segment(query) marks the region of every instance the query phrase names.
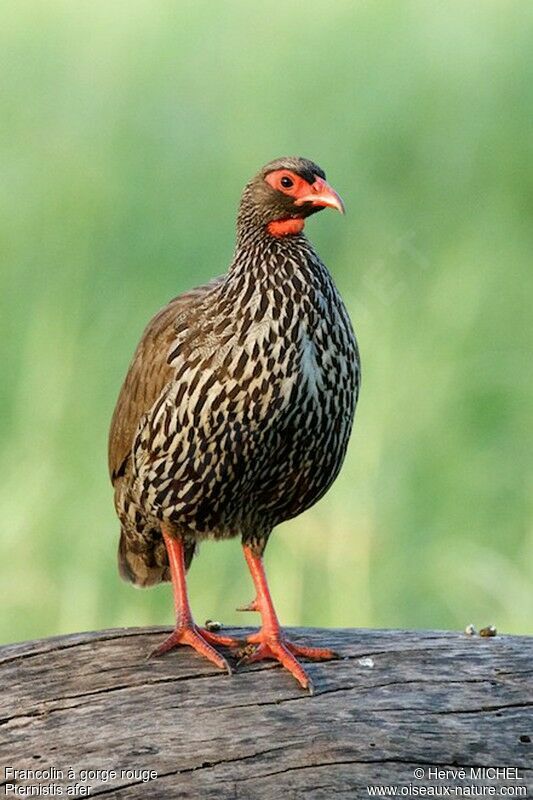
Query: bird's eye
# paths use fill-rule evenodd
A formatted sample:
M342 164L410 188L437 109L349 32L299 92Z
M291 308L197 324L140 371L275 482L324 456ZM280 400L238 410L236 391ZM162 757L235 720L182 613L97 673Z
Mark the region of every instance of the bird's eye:
M294 182L291 178L287 176L283 176L280 180L280 184L285 188L289 188L293 186Z

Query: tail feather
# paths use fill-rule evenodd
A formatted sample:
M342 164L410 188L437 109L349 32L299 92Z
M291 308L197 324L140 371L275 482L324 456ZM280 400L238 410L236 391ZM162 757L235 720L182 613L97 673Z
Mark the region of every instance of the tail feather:
M138 505L130 498L126 478L121 478L115 482L115 505L121 526L118 554L118 565L121 578L139 587L147 587L171 580L168 556L159 521L154 517L148 517ZM195 552L195 545L193 541L185 547L185 565L188 570Z
M139 587L147 587L171 580L166 549L161 535L159 534L158 540L143 540L136 532L134 541L124 528L122 527L118 550L118 566L121 577Z
M118 561L119 573L123 579L139 587L147 587L171 580L168 556L161 532L157 529L150 529L149 533L145 531L141 534L135 530L133 534L122 526L118 550ZM185 566L188 571L197 547L193 544L185 548Z

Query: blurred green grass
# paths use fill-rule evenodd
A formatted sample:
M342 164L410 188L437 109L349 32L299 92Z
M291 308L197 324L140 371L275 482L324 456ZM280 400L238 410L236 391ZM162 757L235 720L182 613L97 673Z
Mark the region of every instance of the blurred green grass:
M2 190L0 194L1 277L0 506L0 641L20 640L76 630L173 621L168 586L138 593L118 579L115 557L118 530L106 468L106 432L121 380L145 322L168 298L225 270L232 253L236 207L243 183L266 161L283 154L302 154L319 162L347 203L346 219L324 213L306 226L349 304L363 355L363 390L347 463L334 488L318 506L275 532L267 551L267 567L280 616L288 624L463 628L470 621L512 632L532 632L533 606L531 294L532 288L533 112L533 7L521 2L348 2L168 2L164 0L80 3L23 1L4 4L0 16ZM204 545L190 572L192 604L199 622L210 616L231 623L253 619L233 610L252 596L238 542Z

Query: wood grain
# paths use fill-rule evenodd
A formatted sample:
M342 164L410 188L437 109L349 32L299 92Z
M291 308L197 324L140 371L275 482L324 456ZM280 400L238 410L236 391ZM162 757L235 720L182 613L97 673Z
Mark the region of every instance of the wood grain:
M0 647L0 763L3 768L64 770L64 779L19 781L20 785L56 784L66 797L67 769L115 770L119 775L111 780L89 779L90 795L128 798L289 799L346 797L367 798L369 785L415 786L507 785L533 787L533 638L505 636L485 639L447 632L294 629L291 634L312 644L332 646L343 655L340 661L308 665L317 693L311 698L280 667L264 663L241 669L231 677L219 672L185 647L158 660L145 661L145 656L168 628L99 631ZM517 768L519 779L472 779L470 769L484 767ZM429 769L466 769L466 778L432 779ZM148 784L138 777L120 777L120 770L157 770L157 778ZM415 767L424 770L423 780L413 778ZM229 629L232 634L244 635L245 629Z

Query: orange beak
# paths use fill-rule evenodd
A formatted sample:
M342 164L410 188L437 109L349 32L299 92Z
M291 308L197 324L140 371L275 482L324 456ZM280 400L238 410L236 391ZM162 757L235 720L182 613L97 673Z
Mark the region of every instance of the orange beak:
M345 211L344 203L336 191L324 180L318 177L310 187L310 192L302 196L298 197L294 204L298 206L305 203L309 203L316 207L330 207L337 210L343 215Z

